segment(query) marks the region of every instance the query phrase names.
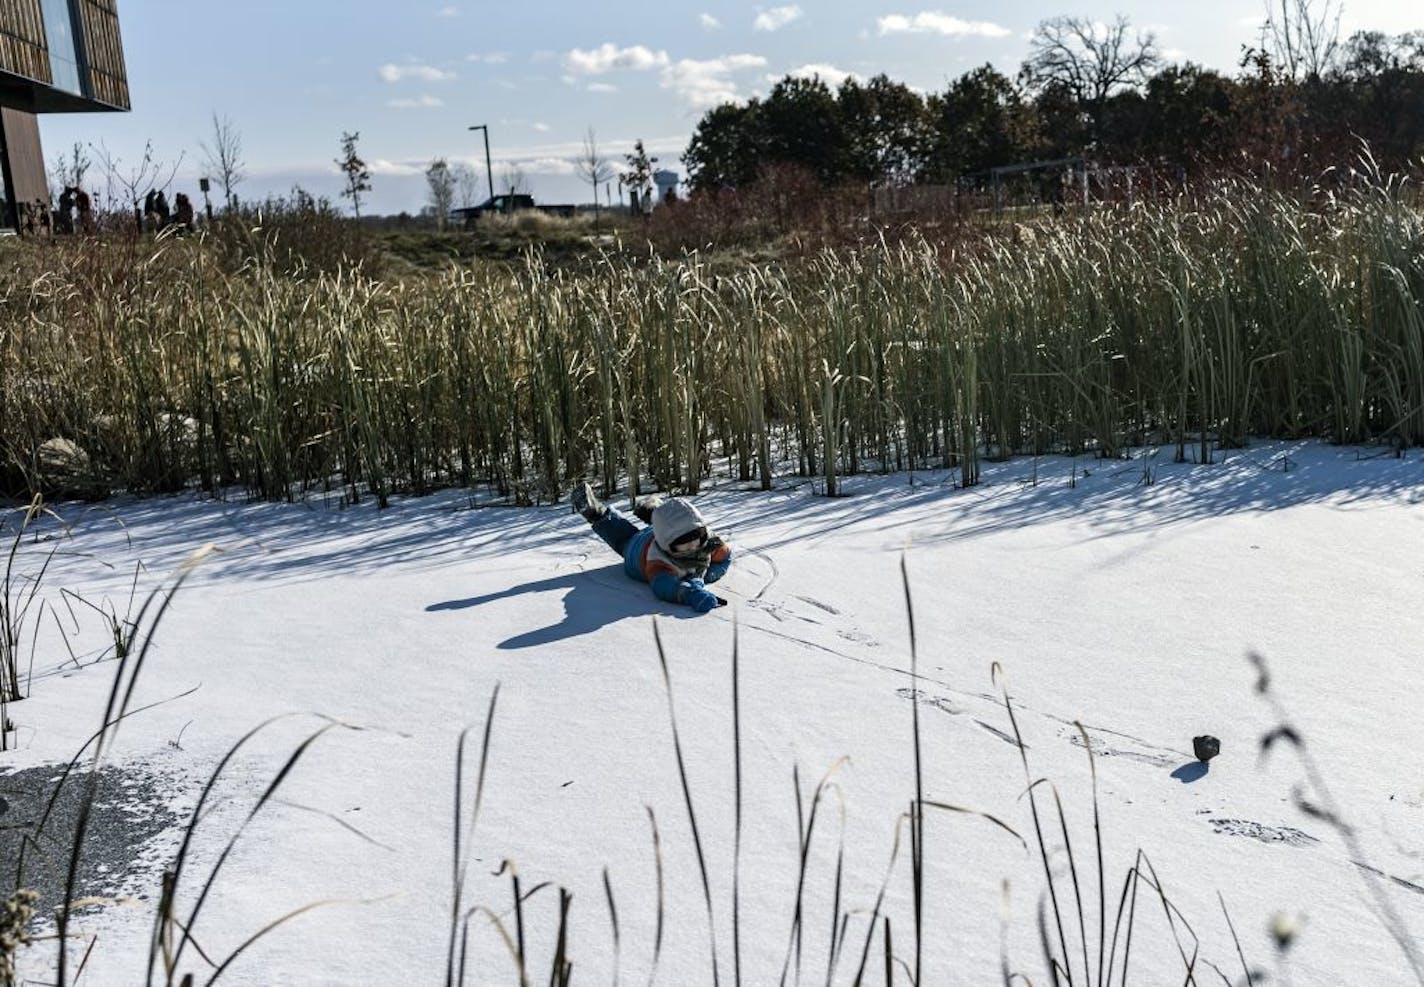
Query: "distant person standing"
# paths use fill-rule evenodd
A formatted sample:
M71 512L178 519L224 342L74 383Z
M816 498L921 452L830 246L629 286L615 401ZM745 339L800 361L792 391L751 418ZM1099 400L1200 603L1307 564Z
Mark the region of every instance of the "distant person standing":
M155 196L153 204L158 223L158 228L160 231L168 226L170 221L170 208L164 191L158 190Z
M193 207L188 196L183 193L178 193L175 197L173 222L181 231L191 231L193 227L195 216Z
M74 200L76 209L78 214L79 226L83 233L91 235L94 231L94 225L92 211L92 204L90 196L81 188L76 187Z
M156 209L155 207L157 192L151 188L146 195L144 200L142 229L146 231L153 231L155 228L156 216Z
M75 189L67 185L63 190L58 200L58 231L65 234L72 234L74 230Z

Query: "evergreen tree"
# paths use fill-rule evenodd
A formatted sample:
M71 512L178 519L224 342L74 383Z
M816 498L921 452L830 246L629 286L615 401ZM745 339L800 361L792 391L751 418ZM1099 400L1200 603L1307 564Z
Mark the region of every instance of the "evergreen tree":
M354 217L360 218L360 203L362 194L371 189L371 175L364 162L357 153L356 145L359 138L359 132L343 133L341 141L343 155L334 161L345 177L345 185L340 196L352 199Z

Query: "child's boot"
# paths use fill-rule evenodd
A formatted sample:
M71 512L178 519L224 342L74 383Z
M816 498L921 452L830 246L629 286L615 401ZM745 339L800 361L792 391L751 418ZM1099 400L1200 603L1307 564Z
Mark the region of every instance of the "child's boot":
M570 496L573 512L581 515L591 524L596 522L602 518L606 512L606 507L595 494L590 484L585 480L572 488Z
M636 499L633 505L633 513L645 524L651 524L653 512L663 499L661 496L655 494Z

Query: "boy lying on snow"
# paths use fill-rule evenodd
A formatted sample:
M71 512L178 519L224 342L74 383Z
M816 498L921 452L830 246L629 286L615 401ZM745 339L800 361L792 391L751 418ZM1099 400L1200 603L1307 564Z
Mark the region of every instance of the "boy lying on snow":
M601 503L587 482L574 486L570 497L574 512L583 516L603 540L624 558L624 572L631 578L648 582L656 596L667 602L686 605L702 614L728 602L708 591L705 584L717 581L728 571L731 559L731 548L709 530L697 508L682 498L639 501L634 512L651 526L640 530L617 510Z

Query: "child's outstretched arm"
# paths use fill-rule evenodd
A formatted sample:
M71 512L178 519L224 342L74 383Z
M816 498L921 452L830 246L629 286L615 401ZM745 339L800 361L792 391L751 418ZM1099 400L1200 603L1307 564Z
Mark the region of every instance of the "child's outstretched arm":
M704 578L707 583L715 582L726 574L730 566L732 554L731 548L720 537L714 536L707 546L711 549L710 558Z
M650 581L650 585L656 596L666 602L688 606L700 613L705 613L723 604L718 597L706 590L703 580L693 578L681 579L673 572L664 570L656 573Z

